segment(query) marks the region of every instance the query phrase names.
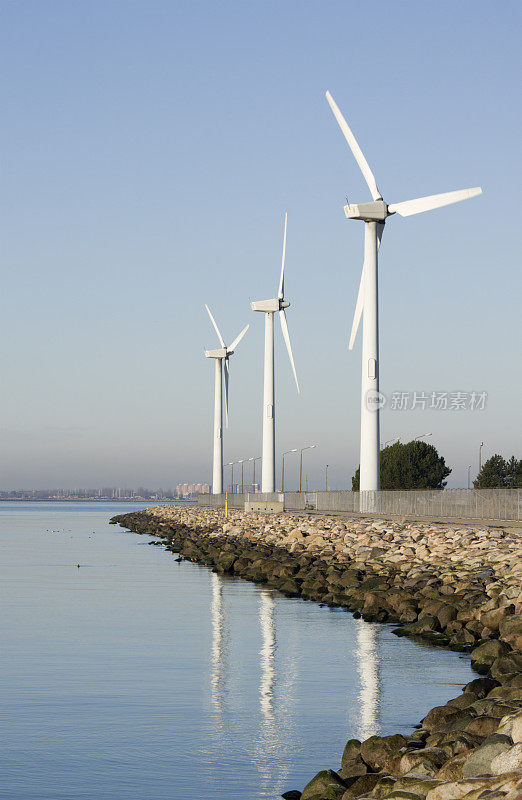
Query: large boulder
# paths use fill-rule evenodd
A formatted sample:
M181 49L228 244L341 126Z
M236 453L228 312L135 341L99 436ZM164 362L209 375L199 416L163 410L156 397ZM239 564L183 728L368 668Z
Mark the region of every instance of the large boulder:
M518 651L513 651L497 658L490 667L490 672L492 676L502 682L505 676L512 675L522 672L522 652Z
M522 772L522 743L518 743L513 746L499 753L491 762L491 773L495 775L500 775L505 773L518 771Z
M422 727L432 732L437 730L450 721L457 719L460 715L460 710L447 705L445 706L437 706L431 709L424 719L421 721Z
M492 609L481 614L480 619L481 624L486 627L495 632L499 630L500 624L508 617L514 614L515 608L514 604L510 604L502 607Z
M492 767L492 761L498 756L512 747L511 739L507 736L502 734L493 734L486 739L482 745L473 751L464 764L462 770L462 778L469 778L493 774Z
M400 777L395 784L393 791L403 790L417 794L423 796L424 798L431 789L442 784L442 780L420 774L412 773L411 774Z
M447 755L442 748L436 747L429 747L415 750L408 750L401 758L399 769L400 774L404 775L412 771L422 774L434 776L447 759Z
M511 780L517 778L516 774L511 773L505 776L469 778L453 782L442 784L430 790L426 796L426 800L460 800L463 798L468 798L476 800L482 793L496 789Z
M332 770L322 770L312 778L312 779L305 787L301 795L301 800L313 800L317 799L326 800L336 800L342 797L346 789L346 784L337 773Z
M363 742L361 746L361 757L374 773L384 768L386 762L390 756L394 754L402 747L406 746L406 741L405 737L399 734L381 737L377 736L373 736Z
M464 693L471 692L477 695L477 700L486 697L492 689L499 686L499 682L488 677L481 677L473 680L466 685L463 690Z
M472 667L478 671L487 671L498 658L508 653L511 649L509 645L502 641L493 639L483 643L471 651L471 661Z
M470 733L479 735L485 738L496 732L499 724L499 720L487 715L482 715L476 717L466 725L465 730Z
M358 777L344 793L342 796L342 800L352 800L361 796L371 793L376 785L381 780L383 776L375 773L367 773L369 774Z

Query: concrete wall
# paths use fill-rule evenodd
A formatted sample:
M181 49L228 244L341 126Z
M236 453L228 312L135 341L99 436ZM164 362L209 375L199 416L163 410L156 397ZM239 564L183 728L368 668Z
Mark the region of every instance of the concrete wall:
M307 509L328 512L373 513L383 515L429 517L447 519L504 520L522 521L522 489L516 489L455 489L448 490L360 492L342 491L316 492L256 493L228 494L229 507L244 508L245 501L283 502L285 510L303 511ZM225 495L199 495L198 502L202 506L224 507Z

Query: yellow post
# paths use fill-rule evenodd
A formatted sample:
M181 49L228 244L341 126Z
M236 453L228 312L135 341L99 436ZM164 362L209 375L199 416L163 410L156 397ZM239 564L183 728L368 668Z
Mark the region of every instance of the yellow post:
M228 492L226 492L225 495L225 517L228 518Z

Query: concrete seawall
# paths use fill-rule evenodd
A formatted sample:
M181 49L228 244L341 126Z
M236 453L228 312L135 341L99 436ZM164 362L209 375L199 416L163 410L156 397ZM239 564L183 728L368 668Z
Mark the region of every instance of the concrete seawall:
M430 710L412 736L372 737L364 742L348 741L338 771L323 770L302 790L290 790L287 800L322 800L326 798L401 798L411 800L456 800L463 797L515 800L522 798L522 534L515 530L423 525L365 518L353 520L317 515L312 518L297 514L269 515L231 511L228 520L220 509L159 506L145 511L121 515L111 520L133 531L159 536L171 551L215 569L267 585L287 594L346 608L368 620L397 622L397 634L423 637L433 643L471 652L472 665L483 677L467 685L462 695L439 708Z

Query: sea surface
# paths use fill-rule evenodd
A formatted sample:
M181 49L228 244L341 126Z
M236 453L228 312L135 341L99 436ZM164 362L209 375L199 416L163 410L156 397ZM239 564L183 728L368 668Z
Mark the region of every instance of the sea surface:
M111 516L148 505L124 503L1 503L0 507L1 645L0 717L0 798L15 800L249 800L278 797L283 790L302 787L320 768L337 768L347 739L399 732L409 733L430 708L458 694L461 686L473 678L468 657L394 637L390 625L368 624L343 612L292 598L238 579L220 577L206 567L179 562L161 547L149 545L153 537L135 535L108 523Z

